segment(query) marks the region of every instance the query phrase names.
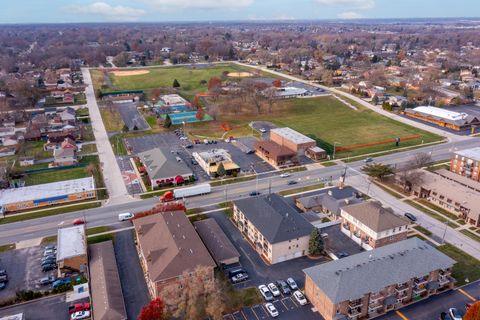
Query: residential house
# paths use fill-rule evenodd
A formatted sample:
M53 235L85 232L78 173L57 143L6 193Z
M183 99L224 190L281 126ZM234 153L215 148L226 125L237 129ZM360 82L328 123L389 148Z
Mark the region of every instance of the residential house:
M172 184L175 185L180 185L193 179L193 172L180 158L168 150L157 148L152 149L138 154L139 159L143 164L148 174L152 187L154 188L159 186Z
M74 148L57 148L59 149L54 149L53 154L54 159L53 164L53 166L59 166L57 167L66 166L71 166L77 164L77 161L76 152Z
M274 264L304 256L308 254L308 245L313 226L282 197L276 194L269 194L269 195L254 197L233 201L233 221L244 237L249 241L260 256L268 263Z
M334 188L325 189L318 193L313 195L295 198L295 205L304 212L311 212L311 211L324 213L335 219L335 220L340 218L341 208L353 204L359 203L363 201L358 191L351 187L332 187Z
M66 227L58 229L57 238L57 248L56 259L58 267L58 277L62 277L66 274L77 272L86 272L87 270L88 259L87 248L87 238L85 229L85 225L78 225L76 226Z
M193 158L197 161L199 165L209 176L216 177L219 166L222 164L224 168L227 175L232 175L236 174L240 172L240 167L233 161L231 156L226 149L212 149L207 151L201 152L193 152L192 154Z
M455 261L426 242L415 237L406 240L322 264L302 270L305 274L305 294L316 310L326 320L371 319L393 310L399 309L409 304L452 289L455 281L451 275Z
M460 175L471 179L476 181L480 181L480 147L474 147L476 148L467 149L454 152L453 158L451 159L450 166L450 171Z
M160 297L164 288L171 286L178 285L178 280L185 271L193 274L195 269L199 266L205 267L209 270L211 279L213 280L215 264L208 251L183 211L176 211L172 212L164 212L132 220L134 226L137 242L137 247L140 260L145 276L150 294L152 298Z
M379 202L373 201L368 201L346 206L341 208L342 232L364 248L370 250L407 239L410 221L404 217L397 215L390 209L384 208Z
M74 125L76 121L76 113L74 109L70 107L67 107L62 111L56 114L60 117L61 121L65 124L69 124Z

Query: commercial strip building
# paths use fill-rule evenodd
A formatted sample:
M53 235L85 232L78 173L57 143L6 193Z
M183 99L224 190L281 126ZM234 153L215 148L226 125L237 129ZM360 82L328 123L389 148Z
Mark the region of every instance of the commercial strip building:
M367 251L407 239L408 232L409 220L401 216L396 215L393 210L382 207L381 203L372 201L369 201L342 207L341 210L341 216L342 224L341 229L343 233L360 245Z
M56 257L58 268L58 276L62 277L66 274L79 272L83 273L87 271L86 267L88 263L87 244L86 234L84 225L77 225L79 226L74 226L58 229L57 238L57 250Z
M211 272L211 280L214 276L213 272L216 265L210 254L183 211L174 211L155 214L133 220L134 227L137 241L137 247L140 260L145 276L151 297L154 298L160 297L164 288L173 285L178 285L178 280L182 275L186 271L193 273L196 267L200 266L205 267Z
M450 276L455 261L449 257L418 238L414 237L403 241L322 264L303 270L305 274L305 293L315 309L327 320L356 319L371 319L392 310L399 309L406 305L454 288L454 279Z
M238 200L233 202L233 221L244 237L252 244L259 255L268 263L273 264L301 257L308 254L308 247L310 236L313 226L282 197L276 194L271 194L264 196L256 197Z
M211 254L218 266L222 268L229 265L234 264L239 262L240 253L226 235L218 224L212 217L207 219L198 221L194 223L194 227L205 245Z
M85 178L75 179L50 183L17 188L13 188L0 190L0 213L4 213L41 207L56 204L60 204L96 198L96 190L93 176Z
M460 113L443 109L442 108L427 106L421 106L414 108L408 108L403 111L404 114L408 116L435 124L439 126L449 128L457 131L466 130L470 129L472 126L476 126L480 125L480 119L474 116L469 115L465 113Z
M92 304L93 319L98 320L126 320L127 318L123 295L112 240L89 245L89 269L90 289Z
M152 188L170 184L177 185L182 184L186 181L193 179L193 173L189 167L179 158L174 154L168 150L159 148L154 148L138 154L139 159L144 165L149 177Z
M480 183L458 176L459 180L469 180L464 182L471 184L467 186L456 181L453 175L448 176L448 171L439 171L439 174L426 171L418 172L421 177L419 182L410 186L411 193L419 198L424 199L453 213L475 227L480 227L480 192L475 190L480 190ZM478 187L472 186L474 182ZM441 175L443 172L444 176Z
M202 152L193 152L192 154L193 158L197 161L200 166L209 176L216 177L219 166L222 164L225 170L226 175L230 175L235 174L240 172L240 167L233 161L231 156L226 149L212 149L211 150Z
M450 168L451 171L457 174L468 178L476 181L480 181L480 147L475 147L477 148L468 149L454 152L453 158L451 159Z

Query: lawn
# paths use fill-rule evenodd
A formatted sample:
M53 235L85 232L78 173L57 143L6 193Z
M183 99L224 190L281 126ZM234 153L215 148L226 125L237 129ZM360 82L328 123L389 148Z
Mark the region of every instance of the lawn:
M53 151L45 151L43 148L45 141L28 141L21 147L22 151L18 152L23 156L24 155L28 157L34 157L36 160L43 159L53 158ZM24 154L21 154L23 150Z
M79 154L87 154L96 153L98 151L97 148L96 144L90 144L82 146L81 151L80 150Z
M452 245L447 243L436 248L449 256L453 259L457 261L453 268L452 276L458 281L456 286L460 286L467 283L466 279L470 282L477 281L480 277L480 261L474 258L463 251Z
M303 192L315 190L324 188L326 186L322 183L317 184L311 185L309 186L301 187L284 191L279 192L280 195L284 196L298 193Z
M59 170L51 170L43 172L34 173L26 174L25 179L25 185L28 186L36 185L67 180L75 179L84 178L89 176L84 167L79 167L75 168Z
M101 107L100 110L101 115L107 131L111 132L114 131L121 131L124 125L124 123L122 119L119 111L115 108L111 108Z

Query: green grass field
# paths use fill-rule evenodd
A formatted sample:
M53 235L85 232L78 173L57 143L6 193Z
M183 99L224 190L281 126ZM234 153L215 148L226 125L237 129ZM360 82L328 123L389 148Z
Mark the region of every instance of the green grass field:
M480 261L479 261L456 247L448 243L440 246L436 248L458 262L453 266L452 276L458 281L456 286L459 286L467 283L467 278L469 282L474 282L480 278Z
M47 183L62 181L66 180L84 178L89 176L83 167L76 168L61 170L41 172L37 173L27 174L25 178L25 185L29 186Z

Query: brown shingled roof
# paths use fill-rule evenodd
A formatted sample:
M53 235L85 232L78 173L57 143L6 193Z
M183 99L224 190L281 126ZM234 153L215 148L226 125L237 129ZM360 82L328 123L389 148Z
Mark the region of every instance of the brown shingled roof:
M156 282L180 276L185 270L192 270L199 265L215 267L215 263L192 225L183 211L175 211L156 214L133 220L134 227L138 236L138 243L147 263L147 267L149 275L152 281Z
M390 209L385 208L378 202L368 201L343 207L342 210L358 220L369 228L375 232L380 232L402 226L408 225L409 221L405 218L397 215Z

